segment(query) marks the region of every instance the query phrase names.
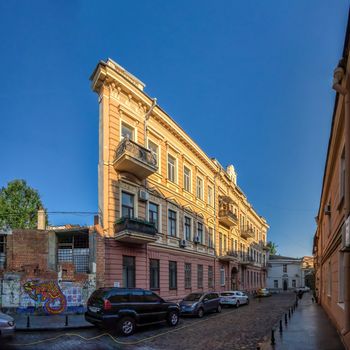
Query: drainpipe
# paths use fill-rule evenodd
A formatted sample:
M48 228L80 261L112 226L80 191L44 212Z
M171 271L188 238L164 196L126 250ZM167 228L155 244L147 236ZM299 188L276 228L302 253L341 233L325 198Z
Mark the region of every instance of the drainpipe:
M347 88L348 81L345 81L346 85L342 87L341 83L343 79L349 77L345 77L346 72L342 66L341 67L342 60L334 72L334 77L333 84L332 88L337 91L340 95L344 96L345 104L344 103L345 119L345 128L344 132L345 136L345 167L346 171L345 182L345 220L349 217L350 213L350 96L348 86ZM342 331L343 336L350 331L350 274L346 272L350 270L350 252L345 250L344 257L344 267L345 271L344 282L344 328Z
M214 258L214 288L217 288L215 287L216 283L216 226L217 228L216 223L217 218L216 211L216 179L219 174L217 171L214 176L214 226L213 239L214 253L215 251Z

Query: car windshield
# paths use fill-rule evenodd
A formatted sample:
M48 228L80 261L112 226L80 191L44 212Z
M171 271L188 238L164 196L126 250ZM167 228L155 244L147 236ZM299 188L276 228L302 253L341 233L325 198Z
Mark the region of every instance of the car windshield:
M227 292L223 292L222 291L221 296L233 296L234 294L235 293Z
M202 294L200 293L192 293L190 294L184 298L184 301L198 301L202 296Z

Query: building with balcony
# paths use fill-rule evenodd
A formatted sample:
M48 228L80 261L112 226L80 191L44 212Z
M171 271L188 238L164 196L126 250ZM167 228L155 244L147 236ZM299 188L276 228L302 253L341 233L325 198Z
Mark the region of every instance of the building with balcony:
M104 284L109 286L140 287L154 290L167 299L178 299L193 291L241 289L250 291L265 286L266 245L268 225L265 219L256 212L237 183L237 175L232 165L224 169L216 159L208 157L181 127L151 98L144 91L144 84L111 59L99 62L91 77L92 89L98 94L99 112L99 153L98 176L99 232L105 244L99 250L98 260L104 262L103 268L99 263L97 272L104 275Z
M318 213L316 217L317 229L314 238L313 250L315 269L315 283L317 299L333 322L342 338L346 348L350 349L350 211L350 77L350 62L349 58L350 44L350 27L348 18L348 22L342 56L334 72L333 88L336 92L332 120L325 165Z

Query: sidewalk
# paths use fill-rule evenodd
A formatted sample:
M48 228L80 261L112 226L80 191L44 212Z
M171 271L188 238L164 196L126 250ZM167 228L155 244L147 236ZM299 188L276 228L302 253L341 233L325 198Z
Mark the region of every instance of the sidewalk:
M94 327L92 324L85 321L84 314L68 315L68 324L66 327L66 315L38 316L29 316L29 322L30 327L27 327L28 320L27 315L21 314L17 314L13 316L15 320L16 326L16 331L35 331L42 330L40 331L51 330L73 329L80 328L85 328Z
M281 315L283 330L282 334L279 331L279 325L277 325L275 332L275 345L270 345L271 341L271 334L267 342L261 345L261 350L294 350L298 349L307 350L342 350L344 347L336 330L321 306L315 303L312 303L311 297L311 293L305 293L303 297L299 302L298 306L288 321L288 325L285 325L284 316Z

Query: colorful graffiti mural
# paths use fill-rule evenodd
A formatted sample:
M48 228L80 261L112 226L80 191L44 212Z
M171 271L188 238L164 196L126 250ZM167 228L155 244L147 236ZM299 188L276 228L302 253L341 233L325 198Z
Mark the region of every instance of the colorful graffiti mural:
M28 296L36 302L42 303L44 310L49 314L57 314L61 313L65 311L67 306L67 301L65 296L59 286L57 282L52 280L43 282L39 281L30 281L26 282L23 286L24 291L28 294Z

